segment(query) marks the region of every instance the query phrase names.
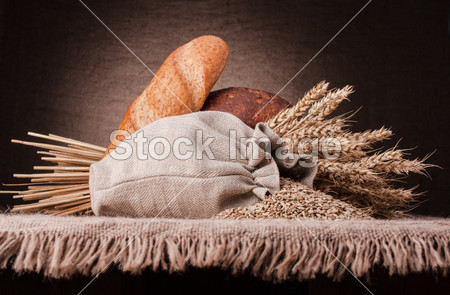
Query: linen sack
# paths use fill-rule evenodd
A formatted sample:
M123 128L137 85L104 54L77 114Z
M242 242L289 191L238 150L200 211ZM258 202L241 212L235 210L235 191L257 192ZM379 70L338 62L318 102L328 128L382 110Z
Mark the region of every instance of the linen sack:
M164 118L147 125L127 138L108 156L91 166L89 185L93 212L98 215L141 217L190 218L208 218L228 208L252 205L261 200L269 193L274 193L280 189L280 173L278 167L305 184L311 186L317 168L310 164L311 156L284 154L284 159L271 156L278 149L282 148L280 137L265 124L259 123L254 130L231 114L213 111L208 111Z

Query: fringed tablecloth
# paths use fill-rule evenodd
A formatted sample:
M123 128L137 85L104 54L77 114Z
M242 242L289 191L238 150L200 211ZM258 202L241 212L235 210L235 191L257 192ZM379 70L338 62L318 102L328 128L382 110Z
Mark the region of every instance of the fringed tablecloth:
M358 277L368 274L374 266L385 267L389 273L405 275L412 272L431 271L446 275L450 267L450 219L357 220L352 221L285 220L281 219L263 220L199 220L143 219L96 217L55 217L40 215L0 215L0 268L13 268L17 272L29 271L38 272L53 278L68 277L80 273L91 277L115 265L125 272L137 273L146 268L171 272L186 271L190 266L201 268L218 267L236 274L249 273L262 279L277 282L285 280L304 280L322 274L334 279L340 279L346 272L341 262Z

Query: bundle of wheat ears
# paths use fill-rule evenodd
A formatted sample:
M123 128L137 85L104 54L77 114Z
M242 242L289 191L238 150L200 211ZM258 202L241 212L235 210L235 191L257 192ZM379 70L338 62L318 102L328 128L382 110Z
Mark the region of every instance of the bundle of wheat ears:
M317 154L318 173L314 183L316 189L353 204L358 207L370 209L376 217L391 217L396 216L412 208L411 204L420 193L414 193L415 188L406 189L396 187L392 184L401 177L407 176L409 173L426 174L426 168L436 166L423 163L429 156L419 159L410 160L404 158L406 151L395 147L382 151L373 149L374 144L390 138L393 134L391 130L384 127L374 130L369 130L362 132L353 132L348 129L353 113L327 118L353 91L353 86L346 86L341 89L328 90L329 84L323 81L307 92L301 100L294 106L281 112L273 118L268 121L269 126L279 134L295 153L299 151ZM324 154L323 146L328 147L327 143L335 145L336 154L329 150Z
M374 150L375 143L388 139L392 136L391 130L383 127L377 130L361 132L352 132L348 129L352 114L346 114L328 118L331 113L354 91L350 85L340 89L328 90L329 83L321 82L313 88L295 105L281 112L267 122L294 152L312 153L317 156L318 173L314 183L315 189L360 208L370 210L374 216L385 217L393 217L405 212L419 194L414 192L414 188L410 189L398 188L393 185L398 178L413 173L426 174L425 168L434 166L423 162L428 158L411 160L404 159L405 151L394 147L384 151ZM13 191L4 191L4 193L14 193L14 197L24 200L27 204L15 205L11 212L40 212L57 215L84 214L92 214L89 191L89 166L102 158L106 148L55 135L45 135L29 132L28 135L58 143L53 144L14 140L11 142L37 147L45 150L37 153L43 155L42 160L54 164L47 166L34 166L35 170L45 172L32 174L13 174L17 178L31 179L29 183L13 184L4 184L8 186L25 186L27 190ZM323 146L333 147L324 151Z

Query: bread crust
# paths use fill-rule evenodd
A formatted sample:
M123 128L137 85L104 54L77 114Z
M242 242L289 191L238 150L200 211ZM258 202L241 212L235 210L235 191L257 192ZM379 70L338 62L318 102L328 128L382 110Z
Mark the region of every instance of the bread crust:
M258 122L265 122L277 114L282 110L292 105L282 98L271 93L260 90L238 87L232 87L230 88L222 89L210 93L202 109L204 111L220 111L230 113L236 116L249 126L254 128Z
M218 37L210 35L205 35L195 39L178 48L170 54L159 69L150 83L128 109L105 154L106 155L117 147L124 138L150 123L161 118L199 111L202 107L207 96L222 72L228 59L229 49L226 43Z

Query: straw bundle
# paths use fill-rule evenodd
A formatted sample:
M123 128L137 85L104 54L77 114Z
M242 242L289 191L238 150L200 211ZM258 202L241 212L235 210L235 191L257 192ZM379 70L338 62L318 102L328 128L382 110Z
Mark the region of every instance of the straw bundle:
M395 188L392 183L400 176L405 176L411 173L426 174L425 168L434 166L423 162L428 158L411 160L405 159L405 150L394 147L385 151L374 151L374 144L390 138L393 134L390 129L383 127L379 129L362 132L353 132L349 130L351 113L328 118L331 113L354 91L350 85L340 89L328 90L329 84L323 81L307 92L297 104L282 111L266 123L278 133L293 152L311 153L318 159L318 173L314 187L322 193L306 192L313 198L319 198L338 207L345 203L334 203L330 201L329 196L349 203L352 207L346 211L348 213L356 208L361 209L359 216L367 217L369 211L372 216L392 217L404 213L418 194L413 189ZM54 164L50 166L35 166L34 170L51 172L28 174L15 174L15 178L29 178L31 183L9 184L5 186L27 186L27 190L17 191L6 191L2 193L15 193L14 197L33 203L13 206L12 212L41 212L58 215L66 215L78 213L91 214L89 188L89 166L102 158L106 148L55 135L45 135L29 132L30 136L52 141L61 145L14 140L11 142L42 148L37 153L43 155L42 160ZM260 216L288 216L276 213L278 207L288 207L295 211L288 214L294 216L306 216L301 211L302 206L292 206L292 200L284 197L289 190L297 194L299 188L284 180L282 184L282 192L265 203L257 206L258 210L264 207L267 212L259 212ZM216 218L239 218L239 215L249 217L248 210L238 209L226 212ZM312 198L305 198L294 197L296 203ZM316 202L313 206L320 207Z
M101 159L106 148L63 137L50 134L44 135L32 132L27 135L51 141L58 144L53 144L16 140L12 140L13 143L36 147L41 149L37 153L42 156L41 160L51 163L51 165L43 166L34 166L34 170L43 172L38 172L31 174L14 174L14 178L25 179L29 179L30 183L12 184L4 184L4 186L25 186L27 189L19 191L3 191L3 193L14 193L14 198L32 202L27 204L17 205L10 211L26 213L41 211L45 213L57 215L68 215L78 213L92 214L90 203L89 187L88 183L89 179L89 166Z

